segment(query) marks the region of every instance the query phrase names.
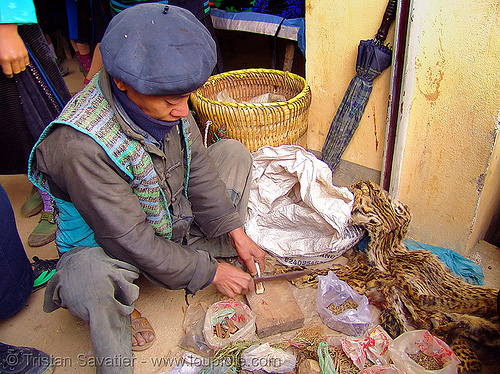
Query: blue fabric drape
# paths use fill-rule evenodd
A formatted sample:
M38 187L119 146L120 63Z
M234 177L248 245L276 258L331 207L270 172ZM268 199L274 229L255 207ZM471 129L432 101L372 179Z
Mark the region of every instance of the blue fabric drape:
M439 257L439 259L445 263L451 271L460 277L465 281L471 284L480 285L484 285L484 278L483 271L481 266L453 251L449 249L434 246L407 239L403 239L403 244L410 250L422 249L427 250Z
M481 266L453 251L449 249L434 246L422 243L414 240L404 239L403 243L409 251L417 250L420 249L429 251L435 255L456 275L468 283L479 285L484 285L484 278L483 271ZM358 248L365 253L370 239L368 236L358 243Z

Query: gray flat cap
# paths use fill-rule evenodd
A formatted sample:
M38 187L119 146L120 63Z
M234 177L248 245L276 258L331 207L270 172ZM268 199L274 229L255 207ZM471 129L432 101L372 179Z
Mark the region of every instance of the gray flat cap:
M189 11L179 7L157 3L144 3L125 9L113 18L109 24L101 42L100 49L104 66L107 72L112 76L122 81L144 95L175 95L184 94L196 90L204 84L211 74L216 63L216 45L211 35L204 25Z

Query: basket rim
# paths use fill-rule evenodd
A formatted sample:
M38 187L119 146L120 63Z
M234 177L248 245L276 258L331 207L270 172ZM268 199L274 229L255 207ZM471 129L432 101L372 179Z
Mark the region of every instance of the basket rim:
M282 106L284 104L291 104L304 99L310 91L309 85L306 79L294 73L274 69L260 68L250 68L248 69L242 69L229 71L212 76L199 88L194 92L190 94L200 101L212 104L226 107L229 106L236 108L246 107L249 108L272 107ZM207 98L201 95L200 90L208 83L212 80L222 77L227 77L250 73L264 73L274 73L283 76L289 76L293 79L301 81L304 85L303 89L299 93L289 100L283 101L264 103L246 103L240 102L236 103L219 101Z

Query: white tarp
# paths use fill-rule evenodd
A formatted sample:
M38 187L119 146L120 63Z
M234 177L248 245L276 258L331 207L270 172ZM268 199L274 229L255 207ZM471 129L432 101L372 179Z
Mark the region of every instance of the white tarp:
M337 187L332 184L332 174L328 165L300 146L285 145L277 147L265 146L253 153L253 178L250 192L245 231L262 248L275 256L288 265L307 265L331 260L341 255L364 235L364 230L348 225L353 203L353 194L345 187Z

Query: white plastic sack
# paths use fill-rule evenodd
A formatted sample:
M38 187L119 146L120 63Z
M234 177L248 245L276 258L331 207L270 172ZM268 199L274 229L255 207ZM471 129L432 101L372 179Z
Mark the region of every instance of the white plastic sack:
M204 361L208 361L203 357L195 354L191 352L185 351L182 356L182 360L175 367L170 370L166 372L162 372L162 374L197 374L208 364Z
M407 374L457 374L460 361L449 346L443 341L426 330L413 330L402 334L392 341L389 347L389 355L395 365ZM409 355L416 354L421 351L427 355L435 358L439 363L443 365L443 368L439 370L428 370L423 367L414 361Z
M235 374L234 370L225 362L217 362L212 359L214 358L201 356L189 351L185 351L182 356L182 358L178 364L170 370L160 374Z
M283 264L287 266L308 266L327 262L335 259L343 254L347 250L356 244L366 235L366 231L359 226L351 225L347 225L341 236L335 244L335 249L331 251L316 255L306 254L302 256L294 256L276 257Z
M329 261L341 255L361 239L364 234L362 230L352 230L353 226L347 226L353 203L353 194L345 187L337 187L332 184L332 174L328 165L300 146L285 145L277 147L265 146L253 153L253 178L250 192L245 231L262 248L290 265L305 265ZM307 263L294 263L293 258L298 258L300 262L312 259Z
M253 345L245 350L243 352L241 356L241 363L242 369L251 372L261 370L263 370L267 373L290 373L295 369L296 363L296 356L283 350L270 347L269 342L261 345Z
M286 101L286 97L282 95L269 92L253 97L246 101L241 102L254 103L266 103L275 102ZM234 98L230 96L228 91L225 89L217 94L217 101L221 102L238 103Z

